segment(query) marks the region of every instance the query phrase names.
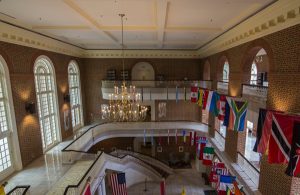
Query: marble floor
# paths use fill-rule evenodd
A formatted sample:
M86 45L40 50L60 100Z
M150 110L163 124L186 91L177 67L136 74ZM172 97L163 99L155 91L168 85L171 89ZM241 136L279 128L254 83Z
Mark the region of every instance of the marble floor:
M47 152L42 156L34 161L29 165L19 172L15 173L4 181L8 181L8 184L5 189L7 193L9 191L13 188L18 185L29 185L31 186L29 190L31 195L41 195L46 194L63 175L70 169L71 165L63 164L62 163L61 151L64 147L70 143L70 141L66 141L59 144Z
M204 186L204 181L201 176L201 173L197 171L194 165L192 163L192 169L177 169L174 174L169 176L166 180L166 194L169 195L181 195L181 193L184 186L185 190L185 191L187 195L204 195L204 190L212 190L211 186L205 185ZM132 186L128 188L128 195L156 195L160 194L160 186L159 182L147 182L147 190L146 192L144 191L145 187L145 183L140 183Z

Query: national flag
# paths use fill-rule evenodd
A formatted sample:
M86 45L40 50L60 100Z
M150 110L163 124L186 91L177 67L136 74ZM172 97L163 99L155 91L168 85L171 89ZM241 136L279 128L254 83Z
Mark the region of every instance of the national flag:
M186 102L187 98L186 99L187 96L186 91L186 87L184 87L184 99Z
M206 102L206 106L205 110L209 112L211 109L211 105L212 99L214 92L215 91L212 91L208 90L208 94Z
M192 144L196 145L197 139L197 133L198 132L194 131L194 143Z
M215 117L217 117L219 113L219 109L218 104L220 97L220 96L217 92L213 91L211 91L212 95L210 105L209 112L213 113Z
M184 130L182 132L183 138L183 142L185 145L186 141L186 131Z
M223 125L227 127L229 126L230 111L230 107L228 102L227 101L226 99L225 106L225 113L224 118Z
M176 88L176 103L178 103L178 86L176 86L175 90Z
M242 195L242 193L239 188L238 185L237 181L236 180L233 182L234 188L234 194L237 195Z
M224 163L220 162L214 162L213 161L211 170L210 175L210 181L213 187L217 186L218 182L219 184L220 175L228 175L229 173L227 168L226 168Z
M234 186L233 183L236 179L236 177L227 175L220 175L220 180L219 185L217 189L218 190L218 194L221 195L226 194L226 190L228 186L231 190Z
M287 174L294 177L300 177L300 121L296 121L295 123L294 121L293 131L292 146L291 144L290 159L286 172L286 174Z
M226 195L233 195L233 194L231 190L227 185L226 187Z
M271 133L273 116L273 113L283 113L279 111L274 111L261 109L259 115L259 117L257 127L257 139L254 148L253 152L254 151L258 152L262 154L266 154L268 147L270 137Z
M212 165L212 161L214 154L214 148L212 147L204 147L203 154L203 164L206 165Z
M203 160L203 155L204 149L206 145L207 141L206 137L198 137L198 144L197 142L198 146L197 149L198 149L197 153L198 157L199 160Z
M167 140L169 146L170 141L169 136L170 130L168 128L168 135Z
M82 193L82 195L92 195L91 190L90 184L88 181Z
M209 94L209 90L203 90L202 103L202 109L205 110L206 110L208 96Z
M185 189L184 185L182 189L181 195L186 195Z
M293 125L295 117L288 115L283 114L273 113L273 117L272 125L271 134L269 142L269 148L268 159L269 163L287 163L290 159L290 153L292 140L293 132Z
M190 131L190 135L189 138L190 142L190 146L192 146L194 142L194 138L193 135L194 135L192 131Z
M243 131L244 129L245 123L245 119L247 111L248 102L246 100L245 102L241 101L236 101L231 98L228 98L227 96L227 101L229 105L230 109L230 112L228 129L236 131Z
M201 108L203 105L203 96L204 90L199 88L198 91L198 99L197 103Z
M193 86L191 88L191 102L196 103L197 102L198 88L199 87Z
M263 126L264 124L267 113L267 110L262 108L260 108L259 111L258 121L257 123L256 140L253 150L254 152L258 152L258 150L257 149L259 144L262 137Z
M125 173L113 173L110 175L110 179L112 190L112 194L115 195L127 195L126 182Z
M160 195L165 195L166 194L165 191L165 179L163 179L160 183Z
M224 121L225 114L225 110L226 102L227 102L226 100L226 96L224 95L220 95L219 101L218 101L217 105L219 113L218 114L218 118L220 121Z

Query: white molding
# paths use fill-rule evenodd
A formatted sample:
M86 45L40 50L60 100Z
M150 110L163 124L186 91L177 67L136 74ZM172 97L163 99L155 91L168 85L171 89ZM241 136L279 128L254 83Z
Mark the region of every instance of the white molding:
M284 29L295 25L300 24L300 0L279 0L262 11L243 22L206 45L198 50L198 53L202 59L203 58L214 54L231 48L253 40L260 38L267 35Z
M259 38L295 25L300 24L300 0L279 0L248 19L222 35L198 50L125 50L125 58L186 58L188 59L203 58L239 45ZM77 57L86 58L121 58L121 50L89 50L80 48L33 32L11 25L2 22L0 30L0 41L26 46L30 47L64 54Z

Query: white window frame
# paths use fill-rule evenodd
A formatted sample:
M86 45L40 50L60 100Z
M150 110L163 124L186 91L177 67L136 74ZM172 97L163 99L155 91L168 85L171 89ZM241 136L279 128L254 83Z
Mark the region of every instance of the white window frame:
M41 55L43 56L40 56L35 60L34 67L35 88L37 101L37 105L39 116L39 120L41 132L42 137L41 137L43 145L43 151L44 153L50 149L61 141L61 131L58 102L57 97L57 89L55 71L54 66L51 60L47 56ZM42 101L42 95L45 95L43 94L47 94L47 103L49 102L49 94L52 94L53 108L53 113L46 115L44 114L44 110L41 109L40 101L41 103ZM52 143L48 145L46 143L46 139L44 130L46 126L45 125L45 120L47 119L51 119L52 116L54 120L54 124L50 120L49 124L50 122L51 137L55 137L55 139L52 139ZM38 77L40 77L41 76L50 76L50 78L51 86L52 90L41 91L41 84ZM41 74L36 72L37 70L40 66L46 67L50 70L49 71L48 73ZM47 104L48 109L48 113L52 109L51 105ZM40 61L44 61L44 65L40 65ZM48 89L48 84L47 87Z
M83 122L82 100L81 87L80 77L80 73L78 65L76 62L77 61L72 60L69 64L68 69L68 77L69 87L70 101L71 113L72 119L72 123L73 131L75 131L82 127L84 123ZM77 91L78 100L77 104L73 104L74 100L71 93L72 89L76 89L74 90ZM71 78L72 74L73 76L77 76L77 83L74 84L76 85L71 84ZM76 109L79 112L77 117L75 116ZM71 68L73 68L74 72L75 73L70 73ZM77 121L76 118L78 119Z
M250 84L253 85L257 85L257 66L255 62L253 60L253 62L251 66L251 71Z
M223 73L222 78L223 82L229 82L229 64L227 60L224 62L223 69Z
M0 173L0 180L4 179L13 173L14 171L22 169L22 165L20 148L19 143L17 129L14 109L12 95L10 79L9 72L5 59L0 55L0 77L1 81L0 83L3 90L3 93L4 97L0 99L4 102L5 112L5 116L7 124L8 130L4 132L0 132L0 138L2 139L7 138L8 145L8 149L10 158L11 165ZM1 159L1 154L0 157Z

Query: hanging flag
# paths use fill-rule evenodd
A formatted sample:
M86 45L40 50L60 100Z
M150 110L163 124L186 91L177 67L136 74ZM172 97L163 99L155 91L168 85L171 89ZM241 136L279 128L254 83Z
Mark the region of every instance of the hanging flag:
M220 181L217 191L218 189L218 194L226 194L226 189L227 185L230 189L233 189L234 188L233 183L236 179L236 177L232 176L224 175L220 175Z
M207 103L209 92L209 90L203 90L202 103L202 109L205 110L206 110Z
M199 160L203 160L203 157L204 149L207 143L207 141L206 137L198 137L198 147L199 149L198 154L198 158Z
M178 103L178 86L176 86L175 90L176 88L176 103Z
M293 131L293 135L291 149L290 156L290 160L287 167L286 174L296 177L300 177L300 121L296 121L295 123L294 121Z
M262 137L262 133L263 127L267 113L267 110L262 108L260 108L259 111L258 121L257 123L256 140L253 150L254 152L258 152L257 149L258 146Z
M223 125L227 127L229 126L230 111L230 107L228 102L226 100L225 105L225 114L224 118Z
M175 141L176 145L178 141L177 138L178 140L177 135L177 128L175 131Z
M168 128L168 135L167 140L169 146L170 141L169 136L170 130Z
M146 129L144 129L144 146L146 146Z
M237 181L236 180L233 182L234 188L234 194L237 195L242 195L242 193L239 188L238 185Z
M244 102L240 101L236 101L231 98L227 97L227 101L230 108L230 112L229 119L228 129L236 131L243 131L244 129L245 123L245 119L247 111L248 102L246 101Z
M228 175L228 173L229 173L227 168L226 168L224 163L220 162L214 162L213 161L212 166L209 178L211 183L212 183L213 188L214 187L216 187L219 182L220 175Z
M198 99L197 103L199 107L202 107L203 105L203 96L204 90L200 88L198 90Z
M110 179L112 190L112 194L115 195L127 195L126 183L125 174L126 173L113 173L110 175Z
M182 132L183 138L183 142L185 145L186 141L186 131L184 130Z
M191 102L196 103L197 101L197 99L198 87L194 86L192 86L191 89Z
M191 130L190 133L190 137L189 135L190 140L189 138L190 142L190 146L192 146L194 142L193 132Z
M91 190L90 184L88 181L82 193L82 195L92 195Z
M187 98L186 94L187 96L186 91L186 87L184 87L184 98L185 102L187 99L186 96Z
M271 134L269 142L269 148L268 159L269 163L286 163L290 160L289 155L290 154L293 130L293 127L294 117L287 115L273 113L273 120L272 125Z
M197 133L198 132L194 131L194 141L193 139L194 143L192 144L196 145L197 139Z
M209 111L216 117L218 117L219 113L219 109L218 104L220 99L220 95L217 92L213 91L212 90L212 95L210 105Z
M165 179L162 179L160 183L160 195L165 195L166 194L165 191Z
M208 91L208 95L206 101L206 106L205 110L209 112L211 109L211 105L212 99L214 92L209 90L206 91Z
M225 113L226 100L226 96L224 95L220 95L219 101L218 101L217 105L219 113L218 114L218 118L220 121L224 121Z
M233 194L231 190L227 185L226 187L226 195L233 195Z
M181 195L186 195L185 189L184 185L182 189Z
M212 161L214 154L214 148L212 147L204 147L203 154L203 164L206 165L212 165Z

